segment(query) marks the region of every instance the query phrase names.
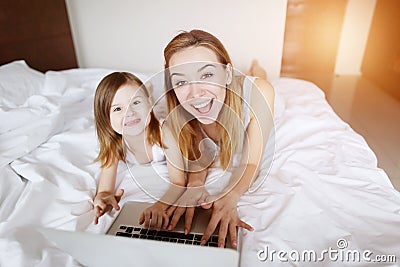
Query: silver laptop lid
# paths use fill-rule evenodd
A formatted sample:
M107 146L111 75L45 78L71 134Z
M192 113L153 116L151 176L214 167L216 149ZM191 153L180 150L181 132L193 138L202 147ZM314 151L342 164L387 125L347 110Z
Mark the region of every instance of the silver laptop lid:
M238 252L232 249L225 249L209 247L184 245L180 244L147 240L129 238L107 235L95 234L84 232L74 232L45 228L38 229L48 239L52 241L62 250L69 254L83 265L96 267L107 266L152 266L156 267L163 266L191 266L195 267L214 266L238 266L239 256Z

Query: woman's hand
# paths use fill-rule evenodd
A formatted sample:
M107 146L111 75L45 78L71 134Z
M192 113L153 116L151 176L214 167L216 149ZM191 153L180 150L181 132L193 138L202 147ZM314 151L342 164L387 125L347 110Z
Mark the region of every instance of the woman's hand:
M145 210L141 215L139 221L140 225L144 223L144 227L147 228L154 228L158 231L162 229L166 229L168 225L169 220L169 216L167 214L167 210L169 206L168 204L159 201L154 204Z
M186 191L182 195L174 204L168 208L167 213L169 218L173 214L170 224L168 228L169 231L173 230L178 222L181 216L185 213L185 227L184 231L187 235L190 231L192 222L194 214L195 207L205 203L206 200L209 196L209 194L203 185L196 187L187 187Z
M232 248L236 248L237 244L237 227L241 227L251 231L255 230L252 227L243 221L238 217L237 209L237 205L240 195L236 194L235 192L231 191L222 197L214 201L212 206L213 210L211 218L209 223L202 237L201 243L203 246L214 232L217 226L219 225L218 242L218 247L224 247L227 234L229 234ZM203 208L209 208L211 205L202 205ZM207 202L211 200L209 198Z
M116 193L112 192L98 192L95 197L94 200L94 205L95 213L94 224L98 224L99 218L107 212L113 208L116 210L120 210L118 203L123 195L124 191L123 189L119 189Z

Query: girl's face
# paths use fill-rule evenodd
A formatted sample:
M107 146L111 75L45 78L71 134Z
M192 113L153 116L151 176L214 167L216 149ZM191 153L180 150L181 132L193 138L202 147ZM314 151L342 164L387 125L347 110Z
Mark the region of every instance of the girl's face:
M151 97L147 97L143 91L138 85L126 84L118 89L113 99L110 110L110 119L111 125L114 131L120 134L127 134L133 136L138 135L144 132L150 121L150 114L152 106Z
M231 76L230 67L219 63L217 56L212 50L201 46L196 47L190 47L175 53L170 59L169 64L170 78L177 98L183 108L191 114L203 124L210 124L216 121L224 102L226 94L226 84L230 84Z

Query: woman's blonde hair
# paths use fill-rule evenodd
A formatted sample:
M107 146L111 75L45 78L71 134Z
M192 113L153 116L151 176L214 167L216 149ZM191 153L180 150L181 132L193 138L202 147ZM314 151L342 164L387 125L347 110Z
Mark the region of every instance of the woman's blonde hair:
M209 33L201 30L193 30L189 32L182 32L171 40L164 50L165 68L165 79L167 106L169 115L168 122L172 129L173 134L177 140L182 153L186 159L191 160L199 159L200 153L198 146L199 142L196 137L200 126L198 120L188 120L189 113L181 109L177 112L173 112L180 104L175 93L171 82L169 70L169 63L172 56L176 53L186 48L202 46L211 50L215 53L220 63L225 65L232 64L231 60L226 50L223 45L216 37ZM242 89L238 80L232 78L232 82L226 86L226 95L224 103L228 108L222 108L217 120L217 131L219 138L218 142L219 146L219 157L220 165L223 169L227 169L230 165L233 154L242 148L243 142L243 136L244 136L242 124L243 119L242 112L242 101L241 99Z
M115 159L125 161L126 157L122 135L114 131L111 125L110 116L110 110L113 99L118 89L127 84L139 86L144 92L147 97L150 97L149 93L142 81L132 74L127 72L113 72L102 79L96 90L94 101L94 116L97 135L100 147L100 151L95 161L100 161L103 167L109 166ZM152 110L150 113L151 118L146 133L148 143L152 145L157 144L161 146L161 135L159 123Z

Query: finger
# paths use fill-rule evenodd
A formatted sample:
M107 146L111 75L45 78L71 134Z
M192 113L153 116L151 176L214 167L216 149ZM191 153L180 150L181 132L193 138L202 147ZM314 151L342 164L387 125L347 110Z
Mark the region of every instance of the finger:
M97 225L99 220L98 212L96 211L94 219L94 224Z
M99 206L95 206L95 215L94 224L97 225L100 217L104 214L104 212Z
M169 217L171 216L167 216L169 215L165 212L163 215L163 222L162 229L165 229L163 230L167 229L167 227L169 223Z
M139 223L140 225L144 223L145 217L143 212L140 216L139 221Z
M203 202L205 203L201 203L201 207L204 209L210 209L213 205L213 203L209 203Z
M220 219L215 216L212 215L212 216L206 229L204 233L201 241L201 245L203 245L207 242L210 237L214 232L220 220Z
M206 204L207 199L208 195L203 193L199 199L197 203L199 205L204 204L202 203Z
M175 211L177 208L177 206L173 205L172 205L167 209L166 213L168 217L172 217L171 216Z
M144 226L145 228L149 228L151 224L152 215L151 212L147 211L145 213L145 219Z
M180 218L183 214L185 212L185 208L183 207L178 207L175 211L173 216L171 220L171 222L168 228L169 231L173 230L178 222Z
M193 207L191 207L186 209L185 220L185 224L184 233L187 234L190 232L191 226L193 219L195 208Z
M120 208L116 199L114 198L110 201L110 205L116 210L119 210Z
M163 221L162 228L163 229L165 230L167 227L169 223L169 216L165 213L164 212L162 219L163 217Z
M100 215L100 213L104 213L105 209L106 211L107 205L104 201L101 201L101 202L95 205L95 207L97 207Z
M236 224L231 223L230 225L229 223L229 228L230 240L232 248L236 248L237 246L237 229L235 225Z
M210 209L213 205L215 198L216 197L210 196L206 196L204 201L205 202L201 203L201 207L204 209Z
M116 192L115 196L117 197L121 197L124 193L124 189L120 189Z
M250 231L254 231L254 228L248 224L241 220L240 220L237 226L248 230Z
M154 226L158 232L159 231L160 231L163 224L163 215L161 214L157 214L157 219Z
M96 206L96 215L97 217L101 217L106 211L105 209L99 206Z
M224 220L225 221L221 221L220 224L218 238L218 247L223 248L225 245L225 240L227 235L228 227L228 222Z
M95 216L99 217L98 216L100 215L101 211L100 207L99 206L95 206L94 208L95 212Z
M119 202L121 198L124 193L124 189L119 189L115 195L116 201Z

